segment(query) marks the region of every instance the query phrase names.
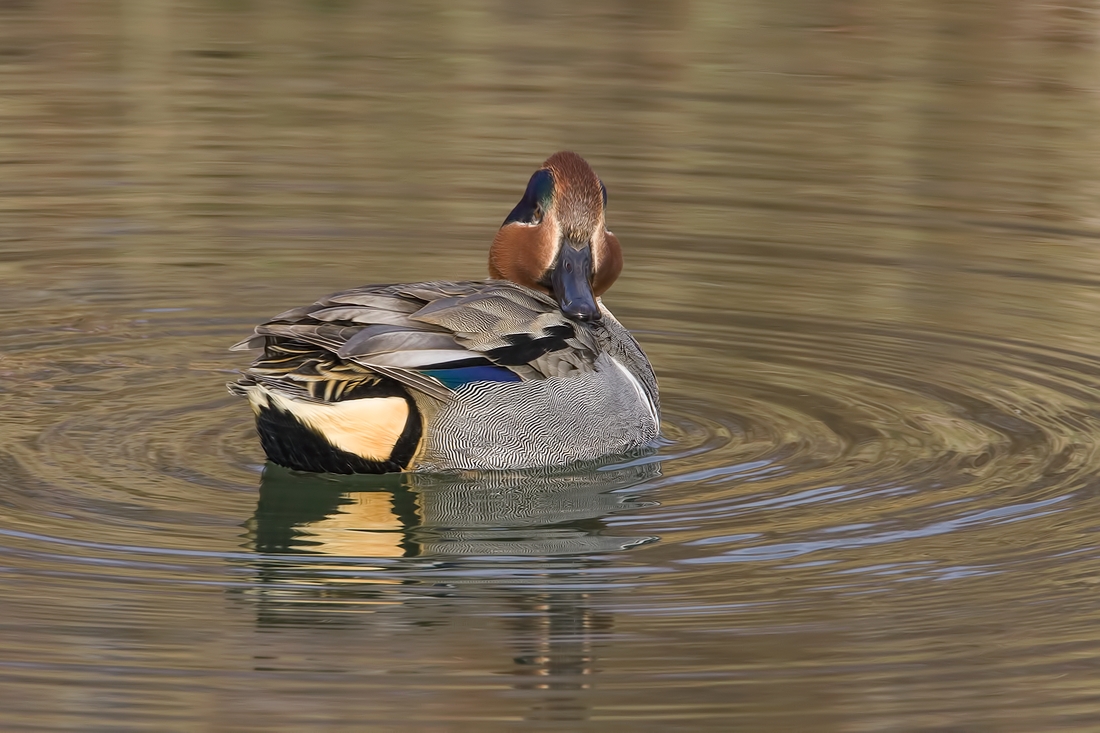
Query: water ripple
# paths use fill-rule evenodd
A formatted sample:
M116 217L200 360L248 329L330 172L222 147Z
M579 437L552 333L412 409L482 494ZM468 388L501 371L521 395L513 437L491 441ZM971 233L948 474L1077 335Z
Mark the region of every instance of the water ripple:
M687 358L696 366L690 381L674 365L664 382L665 426L660 453L573 473L568 480L550 477L376 480L371 485L295 476L271 468L261 484L261 463L246 409L218 393L233 364L218 348L245 327L170 310L133 320L0 333L11 396L27 428L0 456L15 489L5 499L14 528L23 516L36 533L5 532L2 536L81 543L86 550L107 549L94 540L108 529L127 552L206 553L211 539L252 516L242 547L267 552L257 533L283 532L282 550L348 556L502 555L512 557L643 547L655 541L674 548L675 562L702 566L732 562L829 561L873 546L899 553L934 536L990 530L1007 523L1051 521L1096 470L1100 419L1093 406L1099 369L1088 355L960 334L905 332L870 325L761 319L734 312L723 330L642 333L658 363ZM698 365L721 360L726 382L698 370ZM259 485L262 506L241 514ZM295 496L308 491L326 496L310 505ZM227 560L240 554L224 547L212 553ZM495 506L470 498L497 496Z

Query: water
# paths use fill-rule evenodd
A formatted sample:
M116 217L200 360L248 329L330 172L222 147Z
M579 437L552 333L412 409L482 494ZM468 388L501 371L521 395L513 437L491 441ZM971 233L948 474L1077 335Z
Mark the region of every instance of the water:
M6 730L998 730L1094 730L1100 719L1098 440L1100 436L1100 225L1097 16L1090 8L1033 3L613 3L418 3L400 8L353 2L93 2L70 6L30 0L0 4L0 705ZM224 350L265 317L328 292L368 282L483 277L488 241L540 161L561 147L584 153L609 187L611 226L626 247L627 270L606 301L646 347L661 380L666 440L656 456L561 475L306 477L264 466L247 407L224 393L243 357Z

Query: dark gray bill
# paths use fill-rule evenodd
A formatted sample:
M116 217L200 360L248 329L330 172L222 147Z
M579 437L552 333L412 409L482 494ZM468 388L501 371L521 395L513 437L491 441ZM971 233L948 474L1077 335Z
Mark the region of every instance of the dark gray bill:
M568 318L579 321L598 321L602 315L591 288L590 275L592 268L592 258L591 247L587 244L577 248L567 242L563 242L551 277L554 294L562 311Z

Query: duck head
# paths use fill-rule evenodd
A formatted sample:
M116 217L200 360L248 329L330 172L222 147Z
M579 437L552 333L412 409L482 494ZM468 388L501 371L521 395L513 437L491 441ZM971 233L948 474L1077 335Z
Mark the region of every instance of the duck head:
M493 241L489 258L489 271L492 278L509 280L549 294L556 299L563 314L576 321L594 321L602 318L597 299L613 284L622 269L622 256L618 239L606 229L605 218L607 194L602 182L584 159L572 152L558 152L546 160L530 179L523 197L504 222Z

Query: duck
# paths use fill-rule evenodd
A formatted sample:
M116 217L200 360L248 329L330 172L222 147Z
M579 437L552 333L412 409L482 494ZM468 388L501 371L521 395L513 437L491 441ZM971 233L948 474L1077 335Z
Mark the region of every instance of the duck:
M620 242L606 227L607 189L588 163L577 153L564 151L553 154L532 174L520 201L509 213L490 244L487 280L366 285L330 294L309 305L292 308L259 325L231 350L262 350L228 390L250 403L262 448L271 462L296 471L344 474L360 473L486 471L565 466L644 451L659 438L661 414L656 373L638 342L601 300L624 267Z

